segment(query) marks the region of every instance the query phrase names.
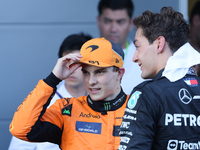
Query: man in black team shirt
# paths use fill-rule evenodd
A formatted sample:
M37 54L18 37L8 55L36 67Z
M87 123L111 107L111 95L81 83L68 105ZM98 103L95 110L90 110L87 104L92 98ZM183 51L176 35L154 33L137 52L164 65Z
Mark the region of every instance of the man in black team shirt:
M134 42L136 47L136 51L133 57L133 61L137 63L141 68L142 72L141 76L145 79L153 79L140 84L133 89L126 107L122 123L120 129L121 142L120 143L119 150L131 149L136 150L162 150L166 149L171 150L200 149L200 78L195 75L192 66L200 63L200 54L188 43L189 39L189 27L183 18L182 14L173 10L171 7L163 7L159 13L154 13L146 10L142 15L135 18L133 22L137 29Z

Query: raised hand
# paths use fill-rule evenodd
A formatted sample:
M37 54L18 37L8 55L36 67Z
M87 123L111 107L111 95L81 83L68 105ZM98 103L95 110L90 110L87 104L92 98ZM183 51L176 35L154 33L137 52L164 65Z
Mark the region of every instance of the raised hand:
M58 59L56 64L52 72L53 72L54 75L58 78L62 80L66 79L69 75L70 77L70 74L74 72L78 67L80 67L81 64L75 64L71 66L70 65L75 62L79 61L82 57L80 53L71 53L67 55L66 55L61 58Z

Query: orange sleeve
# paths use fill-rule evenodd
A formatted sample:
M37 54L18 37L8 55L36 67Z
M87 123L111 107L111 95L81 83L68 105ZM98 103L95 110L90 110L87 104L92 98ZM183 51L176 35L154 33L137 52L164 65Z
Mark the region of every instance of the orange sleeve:
M52 97L54 93L54 89L50 86L46 84L43 80L40 80L38 84L34 89L24 100L15 113L11 123L10 124L9 129L11 133L11 134L20 139L28 141L27 134L31 131L33 126L35 126L36 122L40 119L45 112L47 107L50 102L51 98Z

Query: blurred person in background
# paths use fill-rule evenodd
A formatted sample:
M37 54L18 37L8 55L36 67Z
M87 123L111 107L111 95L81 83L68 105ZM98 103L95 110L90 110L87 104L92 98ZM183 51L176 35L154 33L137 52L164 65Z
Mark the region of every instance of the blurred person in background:
M190 39L191 37L190 44L197 50L198 50L199 53L200 51L200 1L197 1L194 6L192 10L191 9L190 22ZM195 66L194 67L195 71L197 76L200 76L200 64Z
M128 35L131 30L132 30L133 24L133 18L132 20L134 9L134 5L132 1L130 0L100 0L98 5L98 9L97 24L100 34L101 37L104 37L109 40L116 43L117 44L123 49L125 56L124 63L125 73L122 79L121 84L125 93L129 95L132 90L132 88L143 81L141 77L141 71L139 67L132 61L132 57L133 57L135 51L135 47L132 40L128 39Z

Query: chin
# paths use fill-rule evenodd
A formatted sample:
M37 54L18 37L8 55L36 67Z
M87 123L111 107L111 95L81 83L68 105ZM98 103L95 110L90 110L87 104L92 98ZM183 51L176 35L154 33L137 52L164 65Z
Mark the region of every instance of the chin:
M140 76L144 79L153 79L154 77L155 76L147 75L142 75Z
M141 76L144 80L146 76L145 76L143 72L142 72Z
M99 101L103 99L103 97L92 95L90 95L91 99L94 101Z
M141 74L141 77L144 79L149 79L149 76L144 74Z

